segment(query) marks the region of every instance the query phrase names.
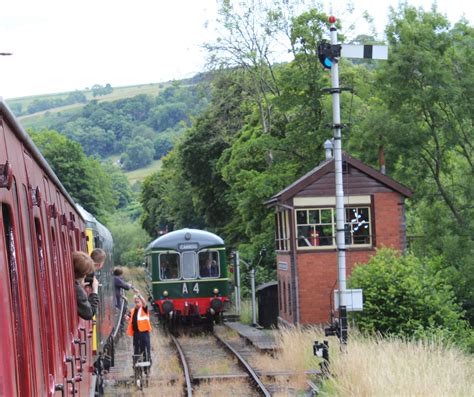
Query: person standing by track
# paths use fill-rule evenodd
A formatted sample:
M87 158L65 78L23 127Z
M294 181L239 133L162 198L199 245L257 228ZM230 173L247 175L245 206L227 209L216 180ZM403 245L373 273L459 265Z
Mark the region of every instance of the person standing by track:
M146 353L146 360L151 362L150 332L152 328L151 327L150 317L147 303L141 294L138 291L134 298L135 307L131 311L127 333L129 336L133 336L134 354L138 356L144 352Z
M117 309L121 308L123 293L124 290L128 290L133 289L138 294L138 290L130 283L128 283L123 280L123 269L119 267L116 267L113 272L114 283L115 291L115 304Z

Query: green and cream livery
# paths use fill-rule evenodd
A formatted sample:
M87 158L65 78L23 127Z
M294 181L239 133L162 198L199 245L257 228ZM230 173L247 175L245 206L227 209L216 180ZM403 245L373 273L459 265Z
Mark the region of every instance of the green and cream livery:
M218 236L206 231L194 229L181 229L163 235L149 244L145 253L145 260L146 266L151 276L151 289L154 302L162 318L186 324L204 321L209 322L219 321L228 300L229 283L224 240Z

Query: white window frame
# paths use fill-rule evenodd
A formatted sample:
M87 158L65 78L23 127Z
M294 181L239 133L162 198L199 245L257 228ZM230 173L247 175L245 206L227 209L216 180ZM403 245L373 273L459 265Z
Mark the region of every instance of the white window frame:
M336 230L335 207L300 207L302 208L294 208L296 240L296 250L315 250L336 249ZM372 206L365 204L353 204L345 206L345 217L347 210L356 209L367 209L368 216L368 220L359 223L363 226L368 225L368 233L369 243L365 244L354 244L354 232L355 226L353 222L349 222L345 218L345 226L350 232L350 243L347 243L347 237L346 240L346 247L351 248L368 248L373 246L372 226ZM300 238L298 234L298 227L311 227L316 232L316 227L326 227L331 225L332 235L332 244L327 245L313 244L314 239L312 238L303 240L309 245L300 245ZM321 222L321 212L326 210L331 210L331 224L325 222ZM319 223L309 223L309 211L319 211ZM298 223L298 211L306 211L306 223ZM314 238L319 240L321 238L316 234Z
M289 217L290 213L289 210L283 210L275 212L275 235L276 251L290 251L290 224Z

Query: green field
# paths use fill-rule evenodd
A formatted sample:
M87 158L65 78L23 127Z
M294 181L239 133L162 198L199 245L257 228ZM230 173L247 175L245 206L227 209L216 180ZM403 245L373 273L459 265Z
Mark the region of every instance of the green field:
M132 186L135 182L142 182L146 176L150 175L151 174L160 170L162 162L161 160L156 160L146 167L131 171L127 172L125 172L125 174L129 181Z
M145 178L147 176L161 169L161 165L162 161L160 160L155 160L147 166L142 168L131 171L122 171L125 175L132 186L136 182L142 182ZM120 158L120 155L113 155L106 158L105 160L114 163L112 164L117 164L117 162Z

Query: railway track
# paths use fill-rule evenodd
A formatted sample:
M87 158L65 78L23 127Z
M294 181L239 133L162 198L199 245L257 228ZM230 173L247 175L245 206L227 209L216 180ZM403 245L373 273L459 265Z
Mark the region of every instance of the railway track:
M268 397L272 395L266 387L255 370L242 355L221 337L214 333L203 337L196 337L184 339L179 339L174 336L170 337L180 357L181 365L185 378L185 386L184 395L192 397L195 388L208 387L213 388L213 383L232 382L238 382L239 395L253 395L257 394ZM205 368L203 362L207 362L212 361L219 364L212 368Z
M120 343L125 345L117 350L124 350L117 362L124 365L124 369L113 370L106 396L118 396L151 395L160 396L179 395L200 397L208 395L269 396L310 396L315 394L308 391L304 385L307 379L306 374L298 374L284 366L273 349L262 351L261 346L255 346L242 337L237 331L222 325L216 326L214 332L198 335L190 336L182 335L178 338L167 333L156 317L152 316L153 327L152 334L152 354L154 364L152 368L149 387L140 392L131 384L130 367L131 338L125 336ZM146 280L142 274L135 274L131 277L140 291L145 291Z

